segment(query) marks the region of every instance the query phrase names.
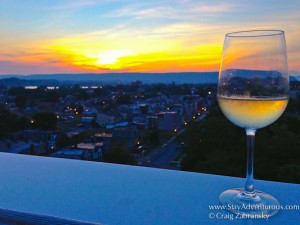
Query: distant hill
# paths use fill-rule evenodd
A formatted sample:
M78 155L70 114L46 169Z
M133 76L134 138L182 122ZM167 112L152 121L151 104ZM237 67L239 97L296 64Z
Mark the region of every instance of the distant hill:
M289 80L294 81L300 81L300 72L296 71L290 71L291 77L291 79Z
M171 83L173 82L177 84L190 83L217 83L218 72L203 72L201 73L187 72L185 73L119 73L97 74L56 74L34 75L4 75L0 76L0 84L18 84L35 85L42 81L51 81L50 83L58 82L61 84L65 82L78 83L92 84L119 83L130 83L138 80L144 83Z
M211 83L216 84L218 81L218 72L185 72L183 73L118 73L96 74L56 74L34 75L0 75L0 85L9 87L16 86L57 86L65 84L72 85L72 84L91 85L114 84L120 83L121 84L127 84L138 80L144 83L166 83L187 84L200 84ZM300 73L292 71L291 81L300 81Z
M10 87L35 86L59 86L60 84L60 82L56 80L51 79L47 80L33 80L21 79L16 77L4 78L2 80L0 75L0 84L1 86ZM23 77L21 76L20 76L21 78Z

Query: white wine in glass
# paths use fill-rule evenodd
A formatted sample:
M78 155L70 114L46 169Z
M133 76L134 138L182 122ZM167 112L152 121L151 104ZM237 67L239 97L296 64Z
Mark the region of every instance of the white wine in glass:
M280 209L279 201L272 196L263 192L254 189L253 163L254 161L254 141L256 130L269 125L277 120L283 113L287 105L289 97L289 78L286 45L284 31L278 30L250 30L230 33L226 34L224 43L218 83L218 101L221 109L224 114L231 122L240 127L245 129L247 137L247 152L246 181L245 188L237 188L224 191L219 197L220 204L224 205L229 210L235 213L250 215L266 215L271 216L276 214Z
M264 127L272 123L279 118L285 109L289 99L285 97L281 98L262 98L264 99L256 98L248 98L250 99L245 98L231 97L232 98L219 96L218 99L219 104L223 112L230 121L238 126L245 128L249 127L257 129Z

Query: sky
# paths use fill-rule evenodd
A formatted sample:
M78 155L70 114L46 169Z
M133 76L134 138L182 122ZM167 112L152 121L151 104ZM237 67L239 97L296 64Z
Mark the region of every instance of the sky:
M129 0L0 0L0 74L18 74L22 75L33 74L72 73L151 72L195 72L218 71L220 63L225 33L253 29L279 29L285 31L288 51L289 69L293 71L300 71L300 0L253 0L249 1L235 0L220 1L214 0L154 0L148 1Z

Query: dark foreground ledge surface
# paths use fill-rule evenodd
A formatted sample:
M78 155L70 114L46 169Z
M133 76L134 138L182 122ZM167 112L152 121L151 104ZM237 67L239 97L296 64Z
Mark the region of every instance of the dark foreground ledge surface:
M283 210L273 217L267 219L259 219L253 220L238 218L227 212L220 209L210 209L219 205L218 196L224 190L235 187L243 187L244 179L229 177L185 172L130 166L62 159L30 156L6 153L0 153L0 218L1 224L10 223L15 218L15 224L92 224L115 225L182 225L237 224L277 224L294 225L299 223L300 219L300 196L300 185L265 181L256 181L256 188L269 193L276 197L283 207L289 207L289 209Z

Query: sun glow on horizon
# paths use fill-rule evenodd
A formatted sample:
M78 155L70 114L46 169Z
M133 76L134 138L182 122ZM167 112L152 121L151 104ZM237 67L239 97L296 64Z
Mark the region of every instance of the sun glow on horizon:
M55 3L50 0L46 0L38 4L30 3L25 7L17 0L0 2L0 11L2 18L0 54L0 74L67 73L80 73L89 72L94 73L117 72L195 72L218 71L221 58L224 36L228 32L246 29L282 29L286 31L290 70L300 71L300 44L298 40L300 27L299 21L300 17L299 11L300 5L296 0L292 0L282 9L280 0L275 0L272 5L256 0L252 3L230 2L223 3L207 1L187 0L183 1L141 2L136 0L128 1L92 1L76 0L76 4L71 0L62 0ZM262 15L260 9L268 6L270 10ZM252 15L257 16L255 21ZM249 14L250 9L253 13Z
M130 38L128 32L122 34L122 36L109 39L102 38L94 34L91 36L88 34L80 36L71 36L54 40L50 43L45 43L40 47L49 50L54 55L58 56L55 58L60 58L62 63L72 65L81 69L87 70L90 72L105 72L109 71L122 72L173 72L212 71L218 70L219 63L222 46L215 44L198 45L190 44L185 41L166 37L158 37L149 39L148 37Z
M113 65L117 63L119 58L124 56L128 56L132 55L129 51L125 50L110 50L103 53L100 53L98 56L98 60L94 63L97 65L105 65L103 66Z

